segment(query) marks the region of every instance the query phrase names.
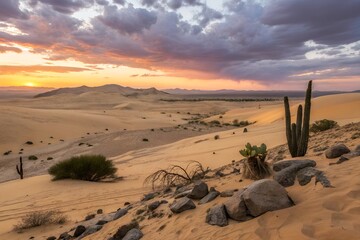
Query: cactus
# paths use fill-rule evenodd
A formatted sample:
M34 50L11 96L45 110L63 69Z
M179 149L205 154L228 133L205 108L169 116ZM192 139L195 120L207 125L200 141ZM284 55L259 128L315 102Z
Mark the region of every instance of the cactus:
M267 148L265 144L261 144L260 147L253 145L253 146L249 143L245 144L245 149L241 150L240 149L240 154L246 158L244 162L244 169L243 176L246 178L257 180L264 178L270 175L270 169L268 165L265 161L267 154Z
M20 175L20 179L23 179L23 168L22 157L20 157L20 164L18 165L16 165L16 169L18 174Z
M304 156L307 152L309 136L310 118L311 103L312 81L309 81L308 86L306 93L305 102L304 113L303 115L303 110L302 105L299 105L297 112L297 118L296 123L291 123L291 116L289 102L287 95L284 98L285 113L286 133L287 141L289 150L292 157Z

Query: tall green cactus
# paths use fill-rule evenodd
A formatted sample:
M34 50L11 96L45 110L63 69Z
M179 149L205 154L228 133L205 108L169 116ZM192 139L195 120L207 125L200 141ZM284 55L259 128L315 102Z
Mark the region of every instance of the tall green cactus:
M307 153L309 135L310 119L311 101L312 85L312 81L309 81L308 86L306 93L305 102L304 113L303 115L303 110L302 105L299 105L297 112L297 116L296 123L291 123L291 115L288 97L286 95L284 98L285 113L286 133L287 141L289 150L292 157L304 156Z
M23 168L22 157L20 157L20 165L16 165L16 169L18 174L20 175L20 179L23 179Z

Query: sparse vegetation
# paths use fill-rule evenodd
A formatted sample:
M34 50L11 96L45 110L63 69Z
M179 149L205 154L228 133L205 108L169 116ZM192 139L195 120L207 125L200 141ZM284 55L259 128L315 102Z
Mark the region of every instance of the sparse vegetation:
M315 133L320 132L331 129L338 126L337 122L332 120L324 119L316 121L312 124L310 128L310 132L311 132Z
M232 125L238 127L242 127L247 126L251 124L250 122L246 120L247 121L239 121L238 119L234 119L236 120L233 120Z
M220 139L220 136L219 135L215 135L214 138L214 140L216 140Z
M209 170L209 168L205 169L203 168L202 164L196 161L192 161L184 168L178 165L171 165L169 168L160 170L157 171L147 177L144 182L146 184L152 184L153 189L158 188L164 189L170 187L189 184L190 183L203 178Z
M259 147L255 145L253 146L249 143L247 143L244 150L240 150L240 154L246 158L244 161L244 169L243 174L244 178L246 178L256 180L262 179L270 175L271 173L269 165L265 162L265 161L267 154L267 148L265 144L261 144L261 146Z
M142 141L144 142L148 142L150 140L146 138L143 138Z
M28 141L24 144L31 145L33 145L33 142L32 141Z
M218 126L222 124L217 120L213 120L208 123L213 126Z
M12 150L10 150L8 151L3 154L4 156L8 155L12 153Z
M116 176L115 174L117 170L111 160L107 160L105 156L99 155L83 155L81 156L76 156L58 163L51 167L48 171L52 176L54 176L53 180L68 179L76 179L88 181L99 181L108 178L115 178Z
M53 224L63 224L67 221L67 217L63 214L58 211L39 211L37 212L33 212L28 214L23 217L19 223L14 226L14 230L19 232L20 231L31 228L41 226Z
M28 160L34 160L32 161L38 160L38 157L34 155L30 155L28 158Z

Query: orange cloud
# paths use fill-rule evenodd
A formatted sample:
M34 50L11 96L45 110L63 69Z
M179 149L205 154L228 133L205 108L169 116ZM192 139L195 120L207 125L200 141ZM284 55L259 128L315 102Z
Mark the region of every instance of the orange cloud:
M64 73L75 72L92 71L92 69L86 68L74 67L60 66L56 66L36 65L18 66L4 65L0 65L0 75L5 75L21 73L32 73L45 72Z
M19 48L6 46L0 46L0 53L11 52L21 53L23 51Z

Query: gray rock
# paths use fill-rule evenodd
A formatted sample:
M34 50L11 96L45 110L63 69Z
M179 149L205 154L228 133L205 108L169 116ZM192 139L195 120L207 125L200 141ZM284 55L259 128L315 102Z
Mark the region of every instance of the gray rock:
M103 210L102 209L98 209L97 212L97 214L103 214Z
M156 202L152 202L152 203L148 205L148 209L151 211L153 211L159 207L161 203L158 201L154 201Z
M194 203L194 202L187 197L183 197L183 198L177 200L170 205L170 210L174 213L180 213L187 210L193 209L197 208L196 207Z
M274 164L273 168L275 172L274 175L273 179L282 185L282 186L287 187L294 185L296 177L297 172L302 169L308 167L312 167L316 166L316 162L312 160L284 160L286 161L281 161L275 164Z
M56 237L55 236L51 236L46 239L47 240L56 240Z
M70 235L66 232L65 232L61 234L58 239L61 240L70 240L72 238L71 235Z
M278 172L286 168L293 166L297 166L298 169L301 169L307 167L314 167L316 166L316 162L313 160L281 160L283 161L279 161L273 164L273 170L276 172Z
M293 201L291 200L286 191L285 188L275 181L270 179L263 179L253 183L244 191L242 195L249 213L253 216L256 217L266 212L271 211L277 210L290 207L294 205Z
M118 219L122 217L128 213L128 210L126 209L119 209L115 214L113 220L114 220Z
M176 195L189 190L192 190L193 186L191 185L184 185L186 186L177 187L174 193L174 195Z
M330 182L322 171L319 171L316 175L316 180L315 184L317 184L317 182L320 182L321 183L323 187L328 188L332 188L335 186L332 186Z
M91 219L95 218L95 214L90 214L85 217L85 221L91 220Z
M225 208L223 204L219 205L218 205L210 209L206 217L206 223L210 224L211 225L216 225L222 227L228 225L228 220L226 214Z
M82 225L78 225L76 228L73 236L76 237L78 237L86 231L86 227Z
M297 172L297 178L300 185L303 186L309 183L314 176L320 171L312 167L307 167L302 169Z
M159 193L157 192L153 192L151 193L145 194L143 198L142 197L142 201L147 201L152 199L156 197Z
M100 220L95 224L98 225L104 225L108 223L108 221L106 220Z
M215 190L216 191L211 191L204 197L200 200L198 204L200 205L203 204L210 202L216 198L220 195L220 192L219 192Z
M191 188L190 190L184 191L178 194L174 197L176 199L184 197L186 197L192 192Z
M342 144L338 144L336 145L335 145L326 150L325 153L326 158L330 158L329 159L340 157L342 155L350 152L350 150L346 145Z
M357 145L357 146L354 151L355 152L359 152L360 154L360 145Z
M209 191L208 190L208 185L205 183L201 181L195 183L194 187L191 192L188 196L189 198L194 199L201 199L207 195Z
M235 191L233 190L228 190L224 191L220 193L220 197L232 197L233 196Z
M121 240L138 240L142 238L143 237L143 233L138 229L136 228L134 228L127 232L127 233L123 239Z
M88 227L84 233L80 235L78 239L81 239L98 231L102 229L102 226L96 225Z
M131 223L121 226L113 236L112 239L115 240L122 240L130 230L135 228L137 229L139 228L139 224L136 222L131 222Z
M241 191L236 192L231 198L224 203L225 208L227 213L231 219L239 221L245 221L249 219L250 218L248 214L243 195L244 190L239 190Z

